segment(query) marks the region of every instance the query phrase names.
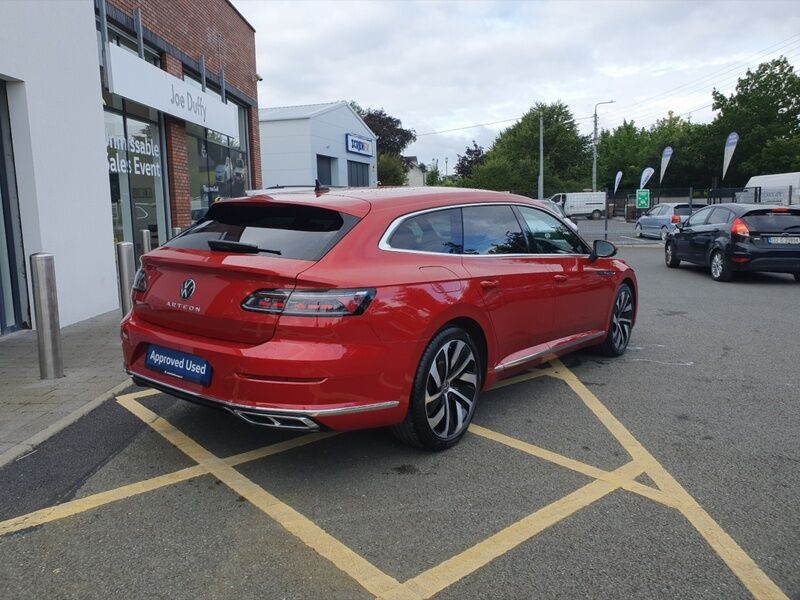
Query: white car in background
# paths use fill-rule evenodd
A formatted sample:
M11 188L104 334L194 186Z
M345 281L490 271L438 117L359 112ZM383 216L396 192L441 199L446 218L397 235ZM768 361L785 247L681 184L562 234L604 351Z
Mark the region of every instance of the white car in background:
M217 183L226 183L232 179L233 175L233 169L230 157L226 157L224 163L217 164L215 168L215 178Z

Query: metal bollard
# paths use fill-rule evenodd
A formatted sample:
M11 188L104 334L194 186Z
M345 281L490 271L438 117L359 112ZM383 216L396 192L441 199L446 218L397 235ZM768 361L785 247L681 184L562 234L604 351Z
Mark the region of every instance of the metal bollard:
M141 229L140 232L142 244L142 254L149 253L152 249L152 238L151 233L149 229Z
M57 292L54 263L54 255L47 253L37 253L30 256L31 271L38 346L40 373L40 379L56 379L64 376L63 365L63 355L61 342Z
M135 272L134 247L131 242L119 242L117 245L117 255L119 282L119 287L120 303L123 317L130 312L132 304L131 295Z
M173 227L172 230L172 237L174 237L178 235L182 232L182 228L178 227Z

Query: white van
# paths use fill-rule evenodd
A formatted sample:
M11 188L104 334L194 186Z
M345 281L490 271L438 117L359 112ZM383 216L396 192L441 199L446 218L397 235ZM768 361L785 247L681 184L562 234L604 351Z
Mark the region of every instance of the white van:
M770 204L789 204L791 198L791 204L800 204L800 172L785 173L755 176L750 178L744 191L736 193L736 201L744 203L756 201L756 188L760 188L760 202Z
M553 195L550 199L551 201L561 205L566 215L571 218L582 216L591 219L599 219L605 214L606 208L606 196L605 192L578 192L576 193L560 193Z

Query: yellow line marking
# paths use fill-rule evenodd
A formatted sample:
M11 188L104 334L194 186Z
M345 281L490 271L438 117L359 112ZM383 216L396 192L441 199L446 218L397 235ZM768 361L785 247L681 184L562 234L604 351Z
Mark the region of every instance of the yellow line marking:
M677 503L669 496L663 492L631 480L620 480L610 472L523 441L485 428L474 423L469 426L469 431L478 435L574 471L592 478L614 483L625 489L671 507L677 507Z
M63 503L36 511L0 522L0 536L69 517L121 500L210 473L205 467L198 465L145 480ZM267 457L325 439L337 435L338 432L309 434L222 459L224 463L233 466ZM128 401L143 396L142 392L117 397Z
M206 469L201 466L195 466L150 479L71 501L0 522L0 536L68 517L117 501L190 479L206 473Z
M147 389L118 396L117 395L117 399L134 399L146 397L156 395L162 393L159 391L151 388L147 388Z
M548 528L617 489L620 481L638 476L642 471L641 467L632 461L610 474L616 482L597 480L589 484L537 511L457 555L407 581L403 586L424 598L429 598L477 570Z
M743 550L681 485L638 441L625 427L575 375L557 360L552 363L556 371L554 375L564 380L636 461L645 467L645 471L666 495L671 497L680 511L740 580L756 599L789 599L779 587L764 573L747 553Z
M118 399L121 404L213 475L278 523L285 529L352 578L371 594L409 600L419 600L418 596L402 589L401 584L340 542L304 516L237 471L223 460L217 457L163 419L133 399Z

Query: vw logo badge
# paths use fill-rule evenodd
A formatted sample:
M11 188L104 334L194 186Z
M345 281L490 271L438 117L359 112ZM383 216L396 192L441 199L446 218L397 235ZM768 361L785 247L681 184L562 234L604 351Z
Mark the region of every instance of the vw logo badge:
M180 290L180 295L183 300L187 300L192 296L195 291L196 284L193 279L186 279L182 284Z

